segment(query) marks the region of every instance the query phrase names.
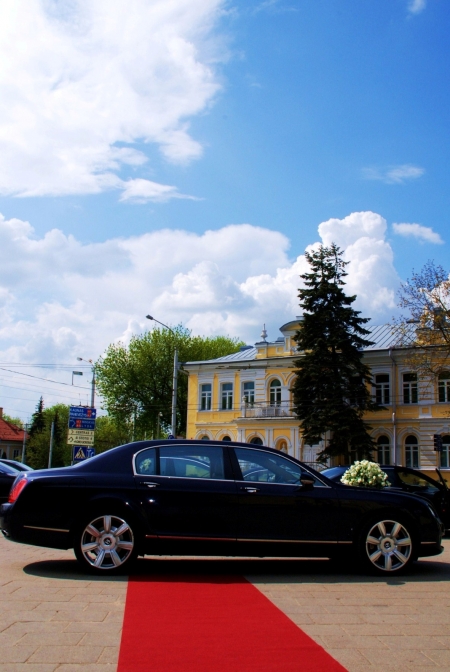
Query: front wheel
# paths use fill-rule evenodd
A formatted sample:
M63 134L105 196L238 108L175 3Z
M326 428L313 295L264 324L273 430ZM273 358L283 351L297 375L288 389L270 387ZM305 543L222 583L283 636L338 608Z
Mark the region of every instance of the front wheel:
M373 572L380 574L393 574L404 570L412 563L414 543L411 531L402 523L396 520L382 519L365 526L360 537L359 552L365 566Z
M96 517L83 526L76 536L74 551L78 561L88 570L98 573L113 573L118 572L130 565L137 555L136 538L131 526L124 518L109 514L104 514Z

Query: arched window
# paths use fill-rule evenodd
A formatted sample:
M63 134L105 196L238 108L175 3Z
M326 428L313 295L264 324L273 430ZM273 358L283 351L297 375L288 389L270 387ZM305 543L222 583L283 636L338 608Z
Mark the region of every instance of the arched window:
M438 379L438 399L440 403L450 402L450 371L444 371L439 374Z
M287 442L284 440L280 440L277 446L278 450L287 454L288 453L288 449Z
M442 438L442 450L440 454L440 466L443 468L450 468L450 435L444 435Z
M231 439L228 435L224 435L226 436L223 436L221 440L227 442L231 441Z
M413 435L408 435L405 440L405 467L418 468L419 466L419 447L417 438Z
M390 465L390 442L388 437L383 435L377 439L377 460L379 464Z
M250 441L251 444L259 445L263 445L263 441L258 437L253 437Z
M281 406L281 382L277 379L275 379L270 382L270 406Z
M199 438L203 441L208 441L209 439L210 438L206 435L203 435L203 436Z

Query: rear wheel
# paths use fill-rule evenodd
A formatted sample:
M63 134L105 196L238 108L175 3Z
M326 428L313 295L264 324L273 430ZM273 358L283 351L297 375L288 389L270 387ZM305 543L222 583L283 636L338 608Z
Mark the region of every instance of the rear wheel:
M380 519L365 526L360 538L360 556L367 568L378 574L389 574L398 573L404 570L411 564L413 557L414 542L409 523L407 524L391 519Z
M76 536L74 551L78 561L89 571L101 573L113 573L120 572L134 561L137 555L136 538L130 523L120 516L109 514L102 514L95 517L81 527Z

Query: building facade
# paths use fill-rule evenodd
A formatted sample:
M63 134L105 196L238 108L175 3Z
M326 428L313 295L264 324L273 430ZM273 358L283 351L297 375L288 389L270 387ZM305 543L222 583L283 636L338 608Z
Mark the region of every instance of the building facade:
M26 439L28 437L22 429L11 423L3 419L3 408L0 408L0 458L7 459L21 460L24 440L24 434Z
M237 353L209 361L185 363L184 367L189 373L187 438L206 440L229 440L263 444L275 448L307 463L315 463L327 437L317 446L307 446L302 439L300 424L294 413L291 389L295 374L294 361L302 356L296 349L294 337L301 324L301 317L280 327L281 336L274 341L263 340L252 346L245 346ZM436 380L422 379L407 365L408 349L399 345L395 334L389 324L373 328L368 338L375 344L364 350L364 361L370 367L373 377L372 394L385 409L367 414L366 418L377 447L374 458L381 463L398 464L419 468L433 475L437 466L447 471L450 479L450 372L442 372ZM437 434L442 436L443 451L435 453L433 436Z

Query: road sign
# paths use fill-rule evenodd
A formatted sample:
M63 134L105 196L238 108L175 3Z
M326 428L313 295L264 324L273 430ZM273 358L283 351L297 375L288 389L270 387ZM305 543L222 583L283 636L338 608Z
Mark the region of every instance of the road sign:
M69 429L76 429L91 430L91 431L95 430L95 419L87 418L89 419L77 418L69 418L69 422L68 425Z
M73 445L86 446L90 446L94 445L94 431L87 430L73 429L69 429L68 434L67 443Z
M96 409L91 407L71 406L69 412L69 418L72 419L96 419Z
M72 462L79 462L92 457L95 455L95 450L86 446L82 445L73 445Z
M169 434L167 438L170 440L174 440L175 438L176 437L172 434Z

